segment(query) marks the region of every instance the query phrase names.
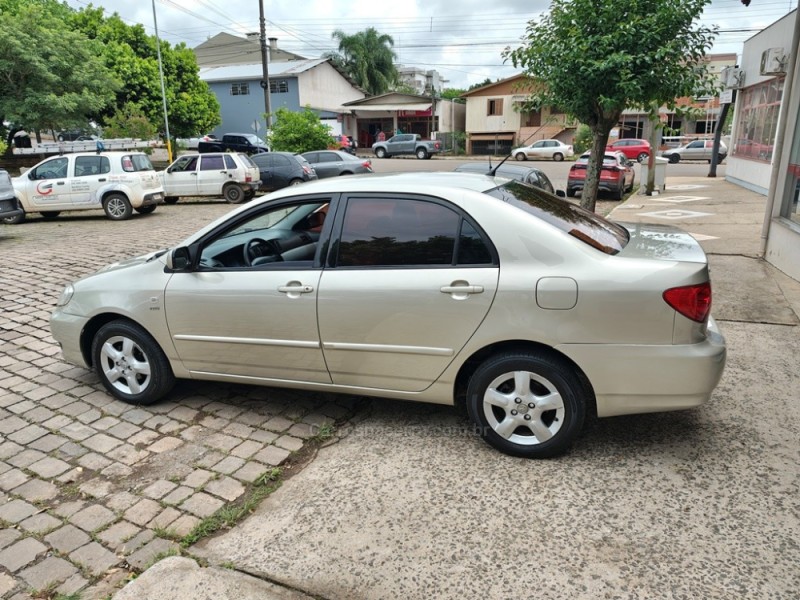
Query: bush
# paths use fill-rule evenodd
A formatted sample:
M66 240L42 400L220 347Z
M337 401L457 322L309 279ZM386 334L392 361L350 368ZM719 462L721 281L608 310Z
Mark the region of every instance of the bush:
M582 154L592 147L592 133L590 127L584 124L580 124L577 128L573 144L574 152L579 155Z
M333 142L329 127L321 122L318 116L307 106L302 112L294 112L281 107L276 113L269 141L272 151L284 151L298 153L327 149Z

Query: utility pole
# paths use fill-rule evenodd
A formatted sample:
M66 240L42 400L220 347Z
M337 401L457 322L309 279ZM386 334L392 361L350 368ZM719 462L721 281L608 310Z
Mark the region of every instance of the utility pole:
M267 135L271 132L272 126L271 108L270 87L268 68L268 54L266 32L266 24L265 20L263 0L259 0L260 20L260 44L262 59L262 78L261 85L264 91L264 96L266 117Z
M160 78L165 126L166 143L168 155L168 162L172 164L172 154L170 133L169 129L167 105L166 95L160 46L155 5L155 0L152 3L156 43L158 63Z

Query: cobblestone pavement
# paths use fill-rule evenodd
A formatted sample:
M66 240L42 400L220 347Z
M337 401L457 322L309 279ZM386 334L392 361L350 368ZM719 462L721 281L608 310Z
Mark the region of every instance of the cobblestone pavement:
M121 222L109 221L100 212L66 213L50 221L35 216L18 226L0 225L0 504L0 597L17 599L79 592L82 600L107 597L132 571L144 570L155 557L176 548L176 540L225 505L244 498L253 482L302 448L322 424L348 418L354 407L349 398L268 388L181 381L167 400L150 407L131 406L109 397L93 372L64 363L47 322L63 285L110 262L172 245L232 207L224 203L181 203Z

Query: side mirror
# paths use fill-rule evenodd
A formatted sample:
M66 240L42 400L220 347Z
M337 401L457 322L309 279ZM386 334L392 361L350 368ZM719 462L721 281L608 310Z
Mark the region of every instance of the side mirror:
M562 198L566 198L566 195L564 190L558 189L555 193L557 197Z
M35 173L32 171L30 171L27 176L29 180L35 180Z
M188 247L179 247L174 249L167 254L166 261L167 268L171 271L176 272L186 271L191 267L192 261L191 253Z

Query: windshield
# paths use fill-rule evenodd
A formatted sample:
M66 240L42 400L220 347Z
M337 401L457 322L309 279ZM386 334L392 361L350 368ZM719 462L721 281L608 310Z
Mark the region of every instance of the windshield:
M261 145L261 140L254 134L245 134L246 139L253 145Z
M538 188L513 181L486 193L525 211L552 225L596 249L611 255L616 254L624 248L630 238L626 229L599 216L577 205L554 196Z

